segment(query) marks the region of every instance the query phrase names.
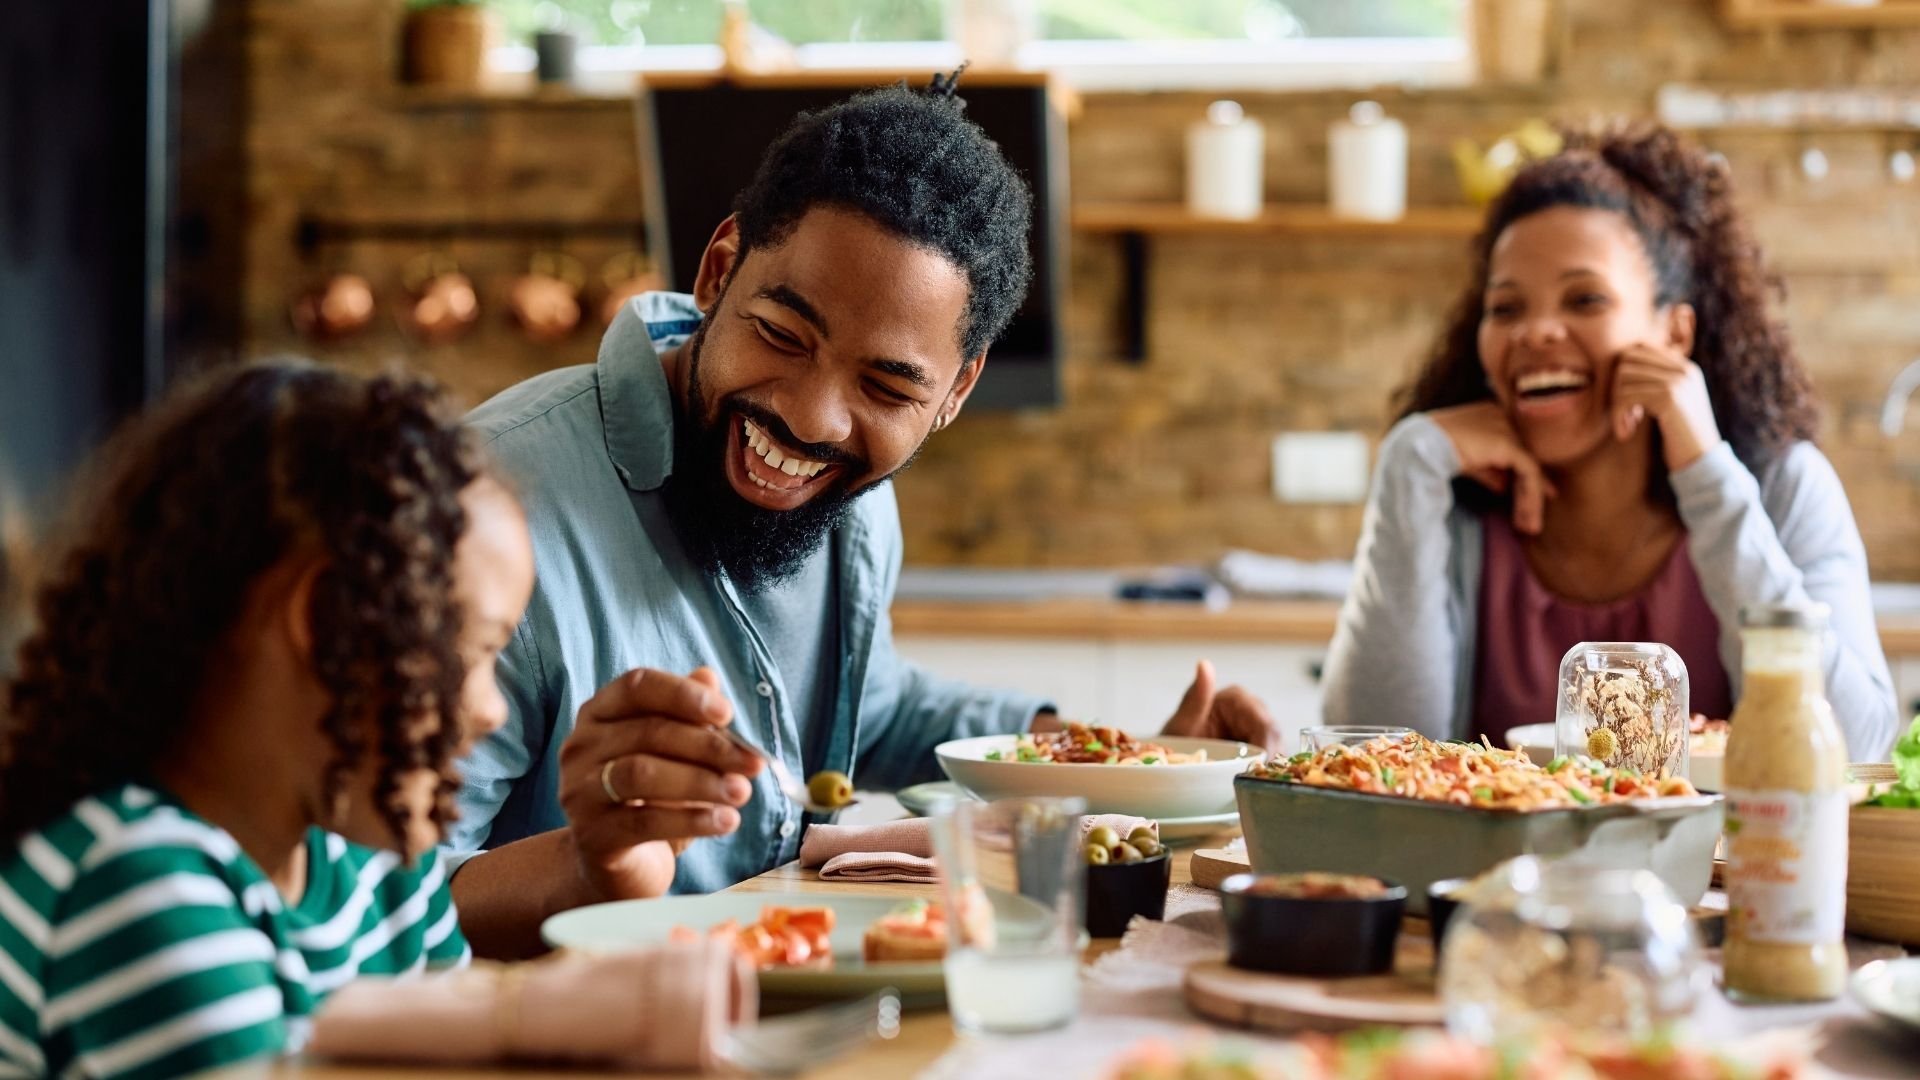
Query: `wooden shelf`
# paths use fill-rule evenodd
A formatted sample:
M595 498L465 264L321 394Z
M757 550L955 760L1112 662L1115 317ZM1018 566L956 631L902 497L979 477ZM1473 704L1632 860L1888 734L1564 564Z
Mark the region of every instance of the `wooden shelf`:
M643 72L638 77L639 84L660 89L694 89L725 85L754 89L855 89L890 85L904 80L913 86L924 86L934 71L929 68L899 69L867 68L835 69L804 68L780 71L746 72L720 70ZM1011 69L969 67L962 80L962 96L967 86L1025 87L1050 85L1048 72Z
M1258 218L1247 220L1209 218L1193 215L1182 204L1145 202L1129 203L1076 203L1071 210L1071 224L1078 231L1098 233L1170 234L1289 233L1353 237L1426 236L1466 237L1477 233L1484 219L1481 211L1466 207L1411 207L1401 220L1386 222L1337 218L1328 208L1311 204L1268 206Z
M1828 29L1920 28L1920 0L1883 0L1876 4L1859 6L1804 0L1722 0L1722 19L1731 26L1744 29L1785 28Z
M418 111L490 109L576 109L633 108L634 92L608 89L584 89L561 85L539 85L528 75L493 75L481 87L448 87L398 83L391 90L393 104L400 109Z
M1123 275L1121 355L1135 363L1146 359L1147 266L1149 239L1158 236L1233 235L1254 237L1280 235L1332 237L1357 240L1407 238L1440 238L1460 240L1475 235L1482 226L1483 212L1469 207L1411 207L1402 219L1389 222L1359 220L1337 217L1326 206L1310 204L1269 205L1258 218L1247 220L1208 218L1192 214L1181 202L1089 202L1073 204L1070 211L1071 226L1079 232L1112 235L1119 238L1123 256Z

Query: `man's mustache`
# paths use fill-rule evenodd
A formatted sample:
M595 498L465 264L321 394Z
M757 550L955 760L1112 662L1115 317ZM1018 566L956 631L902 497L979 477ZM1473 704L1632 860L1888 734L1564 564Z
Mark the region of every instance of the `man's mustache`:
M781 418L770 410L746 400L733 400L724 404L723 413L730 410L743 416L774 437L785 446L799 452L801 456L817 462L854 466L863 473L868 464L857 456L830 444L811 443L798 439Z

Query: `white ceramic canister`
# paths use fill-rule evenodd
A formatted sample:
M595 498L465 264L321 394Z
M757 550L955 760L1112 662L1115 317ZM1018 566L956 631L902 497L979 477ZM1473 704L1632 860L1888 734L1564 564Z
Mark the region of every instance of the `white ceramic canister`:
M1330 124L1328 136L1329 189L1332 212L1338 217L1382 221L1396 221L1405 215L1407 196L1407 130L1400 121L1387 117L1383 108L1374 101L1363 101L1353 105L1348 118Z
M1210 104L1205 120L1190 125L1187 134L1187 206L1197 216L1248 220L1260 216L1263 202L1263 168L1264 130L1258 121L1246 117L1239 103L1222 100Z

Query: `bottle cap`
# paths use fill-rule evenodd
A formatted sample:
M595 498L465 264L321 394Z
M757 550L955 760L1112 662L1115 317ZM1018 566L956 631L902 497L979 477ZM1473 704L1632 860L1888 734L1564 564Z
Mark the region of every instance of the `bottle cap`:
M1742 606L1740 614L1742 628L1779 628L1821 631L1827 626L1831 611L1827 604L1811 602L1804 604L1758 604Z
M1352 123L1361 126L1370 126L1380 123L1385 117L1385 110L1379 103L1371 100L1363 100L1353 105L1349 112L1349 117Z

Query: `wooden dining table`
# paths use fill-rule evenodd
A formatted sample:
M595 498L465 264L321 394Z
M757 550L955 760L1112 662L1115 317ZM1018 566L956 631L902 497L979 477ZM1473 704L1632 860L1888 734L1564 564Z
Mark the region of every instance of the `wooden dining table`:
M1837 1055L1815 1055L1821 1076L1888 1080L1919 1075L1919 1043L1905 1043L1900 1035L1877 1025L1857 1008L1843 1002L1832 1006L1773 1007L1774 1011L1744 1018L1745 1028L1793 1025L1822 1033L1815 1040L1841 1048ZM869 1041L845 1056L800 1074L806 1080L863 1080L918 1076L959 1045L960 1039L944 1009L907 1011L895 1039ZM289 1080L433 1080L437 1078L475 1078L479 1080L575 1080L595 1070L529 1068L514 1066L459 1067L353 1064L297 1059L242 1067L221 1074L234 1080L271 1077ZM879 893L903 899L936 896L936 885L823 882L817 873L791 862L734 886L728 891L771 894L870 895ZM1194 851L1224 846L1239 834L1232 828L1192 845L1170 848L1174 885L1192 882L1191 864ZM1120 946L1119 938L1095 938L1085 948L1084 959L1090 962ZM1848 939L1850 947L1899 954L1898 949ZM1425 921L1411 920L1407 933L1425 935ZM684 1075L622 1072L623 1076ZM1737 1037L1734 1031L1722 1031L1721 1037ZM767 1002L774 1007L795 1003Z
M871 1080L882 1077L910 1077L919 1074L954 1047L958 1037L945 1010L912 1010L903 1015L898 1036L888 1040L872 1040L840 1059L801 1074L802 1080ZM297 1059L291 1061L244 1067L221 1074L231 1080L258 1077L295 1078L302 1080L429 1080L436 1078L494 1078L498 1080L580 1080L582 1070L544 1070L515 1067L429 1067L410 1065L360 1065ZM902 899L935 898L938 886L893 883L883 884L822 881L817 872L789 863L733 886L729 891L753 893L801 893L896 896ZM1238 834L1232 829L1193 845L1170 848L1174 884L1190 883L1193 851L1225 845ZM1118 938L1091 939L1083 955L1088 962L1119 946ZM621 1073L625 1076L651 1076L657 1074Z

